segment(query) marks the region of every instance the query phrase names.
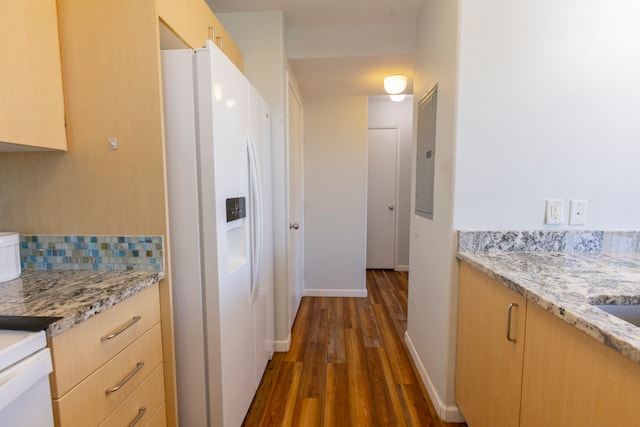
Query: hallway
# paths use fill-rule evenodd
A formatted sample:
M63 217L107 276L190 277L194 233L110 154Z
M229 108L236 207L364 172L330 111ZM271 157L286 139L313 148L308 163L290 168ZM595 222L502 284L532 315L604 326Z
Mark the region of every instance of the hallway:
M388 426L439 426L451 425L441 423L423 392L404 343L404 332L406 328L408 273L388 270L367 270L368 298L304 297L293 328L291 350L286 353L276 353L269 364L245 421L244 426Z

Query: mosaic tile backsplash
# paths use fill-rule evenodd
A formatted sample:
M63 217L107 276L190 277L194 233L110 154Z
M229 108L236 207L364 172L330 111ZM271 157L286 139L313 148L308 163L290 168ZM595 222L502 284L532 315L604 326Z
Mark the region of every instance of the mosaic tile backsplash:
M622 253L640 253L640 231L571 231L532 230L530 231L460 231L458 237L458 251L463 252L484 252L488 253L511 252L546 252L591 253L613 252Z
M20 235L20 253L22 269L55 270L122 270L145 271L164 271L164 241L162 236L64 236L42 235Z

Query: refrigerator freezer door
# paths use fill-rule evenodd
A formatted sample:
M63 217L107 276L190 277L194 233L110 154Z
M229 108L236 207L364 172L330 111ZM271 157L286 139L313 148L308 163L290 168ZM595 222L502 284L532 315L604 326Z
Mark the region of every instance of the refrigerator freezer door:
M249 125L248 98L248 82L244 76L217 47L208 44L207 48L196 51L197 106L198 110L198 135L200 151L200 177L202 222L201 227L202 256L205 302L207 317L207 346L209 358L209 384L212 425L236 426L241 425L257 387L252 367L254 363L254 328L251 298L250 239L251 208L247 208L247 217L239 220L238 226L226 227L226 199L244 196L248 202L249 178L246 139Z

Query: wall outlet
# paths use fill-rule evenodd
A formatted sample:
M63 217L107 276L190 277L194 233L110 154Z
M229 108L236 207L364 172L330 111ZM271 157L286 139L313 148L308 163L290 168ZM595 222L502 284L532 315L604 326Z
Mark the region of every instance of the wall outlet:
M546 208L545 223L548 224L555 224L555 225L563 223L563 201L560 199L548 199L546 202Z
M571 200L570 204L569 225L586 225L586 218L587 200Z

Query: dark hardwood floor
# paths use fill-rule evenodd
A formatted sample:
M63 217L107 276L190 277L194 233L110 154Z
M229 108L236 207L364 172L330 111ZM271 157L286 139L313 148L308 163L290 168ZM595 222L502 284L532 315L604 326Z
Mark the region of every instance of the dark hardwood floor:
M368 298L304 297L293 327L291 350L286 353L276 353L270 361L243 426L324 426L328 427L345 426L357 427L364 426L452 426L439 420L416 374L404 342L404 332L406 328L408 273L387 270L367 270Z

